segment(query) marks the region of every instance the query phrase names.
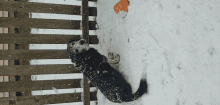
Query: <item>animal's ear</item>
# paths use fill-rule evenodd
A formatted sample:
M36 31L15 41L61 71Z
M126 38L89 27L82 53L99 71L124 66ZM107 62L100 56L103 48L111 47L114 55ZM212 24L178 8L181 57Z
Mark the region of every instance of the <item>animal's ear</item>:
M85 40L80 40L79 42L82 46L85 42Z
M71 38L68 43L75 42L73 41L78 41L82 38L78 38L74 37L76 38Z
M71 40L70 41L65 44L68 44L73 42L75 41Z

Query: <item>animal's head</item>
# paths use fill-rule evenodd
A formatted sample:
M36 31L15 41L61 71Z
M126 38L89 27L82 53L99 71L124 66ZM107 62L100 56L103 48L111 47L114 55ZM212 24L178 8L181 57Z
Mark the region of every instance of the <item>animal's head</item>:
M87 49L88 51L90 47L87 45L86 44L84 39L79 39L81 40L76 41L78 40L70 40L67 44L67 51L69 52L69 56L72 62L75 63L79 63L81 62L83 57L82 56L83 54L82 53L87 51Z
M69 56L72 62L73 62L76 69L84 72L85 68L84 62L83 60L84 56L83 52L85 52L89 50L90 48L86 43L84 39L80 39L79 41L75 40L70 40L67 44L67 51L69 52Z
M75 55L76 55L89 50L90 47L87 45L84 39L80 39L79 41L71 40L68 42L67 46L67 50L70 54Z

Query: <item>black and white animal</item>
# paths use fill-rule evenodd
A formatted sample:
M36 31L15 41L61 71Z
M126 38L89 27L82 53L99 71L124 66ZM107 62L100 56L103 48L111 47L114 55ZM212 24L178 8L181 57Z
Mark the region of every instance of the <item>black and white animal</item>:
M123 75L118 71L112 67L110 65L107 61L107 57L104 57L106 56L100 54L97 50L88 46L83 39L78 40L80 41L75 41L73 40L69 41L67 47L67 51L69 52L69 56L71 60L71 61L76 64L74 65L76 69L81 71L91 82L92 84L98 88L107 99L113 102L119 103L124 102L128 102L133 101L137 99L147 92L147 84L146 80L142 80L140 81L140 85L136 93L132 94L132 89L130 85L125 79Z

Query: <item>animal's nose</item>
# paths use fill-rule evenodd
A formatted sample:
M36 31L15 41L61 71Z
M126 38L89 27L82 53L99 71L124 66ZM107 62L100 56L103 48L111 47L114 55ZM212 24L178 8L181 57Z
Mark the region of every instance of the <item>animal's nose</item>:
M80 40L79 44L80 43L82 45L86 42L84 40Z

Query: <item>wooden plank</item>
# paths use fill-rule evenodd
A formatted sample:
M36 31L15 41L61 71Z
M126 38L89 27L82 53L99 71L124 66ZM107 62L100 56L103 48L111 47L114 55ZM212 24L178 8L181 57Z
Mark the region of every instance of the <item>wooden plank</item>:
M87 44L89 44L89 27L88 23L89 25L89 21L88 17L89 15L88 4L88 0L82 0L82 38L85 39ZM83 91L82 95L83 93L83 99L82 97L83 101L83 105L90 105L90 85L89 85L87 77L84 75L83 76Z
M65 103L76 102L80 102L81 100L81 93L70 93L66 94L62 94L50 95L34 96L23 96L23 93L22 96L16 97L16 99L14 98L4 98L0 99L0 104L3 103L13 103L17 105L35 105L52 104Z
M77 39L79 40L81 36L82 35L55 35L39 34L9 34L5 35L7 34L1 34L0 32L0 42L2 43L6 43L10 44L11 43L22 44L20 43L25 44L62 44L66 43L70 40L73 39ZM98 37L97 39L97 35L90 35L89 38L89 44L98 44L99 42Z
M81 11L80 8L82 7L80 6L67 5L53 4L41 3L25 2L9 2L2 0L0 2L0 10L8 11L12 11L27 12L31 12L44 13L48 13L65 14L76 15L80 15ZM95 12L95 9L94 10Z
M3 18L5 17L0 17L0 27L14 27L31 28L37 28L54 29L80 29L80 20L65 20L49 19L40 19L24 18L17 18L11 17Z
M72 80L52 80L36 81L23 81L7 82L2 82L0 86L2 92L3 91L15 91L19 92L24 91L43 90L49 90L53 89L52 87L56 88L57 89L75 88L80 88L80 83L81 79L76 79Z
M15 75L29 75L46 74L58 74L75 73L80 73L80 71L76 70L72 64L67 64L69 65L27 65L11 66L0 66L0 75L14 76Z
M5 60L20 59L69 59L68 52L65 50L16 50L12 51L6 50L0 50L0 59Z

